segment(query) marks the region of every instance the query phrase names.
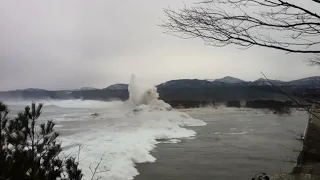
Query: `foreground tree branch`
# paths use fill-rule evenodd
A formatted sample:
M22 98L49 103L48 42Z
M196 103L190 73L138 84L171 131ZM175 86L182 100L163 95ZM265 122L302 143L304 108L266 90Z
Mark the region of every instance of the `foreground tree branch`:
M233 44L248 48L253 46L257 46L281 50L290 53L320 54L320 15L309 7L317 7L320 9L320 0L306 0L309 4L304 7L299 5L296 1L274 0L207 0L198 3L193 7L184 6L184 8L176 11L169 8L164 10L168 18L161 26L165 28L168 33L176 35L183 38L201 38L210 45L219 47Z

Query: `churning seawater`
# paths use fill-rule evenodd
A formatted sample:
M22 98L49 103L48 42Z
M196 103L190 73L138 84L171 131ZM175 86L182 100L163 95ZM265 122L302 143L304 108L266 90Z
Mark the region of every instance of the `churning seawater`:
M250 180L256 173L266 172L270 177L291 172L295 163L294 163L302 146L302 142L296 139L298 135L304 132L308 117L305 112L295 111L289 116L282 116L266 113L264 110L223 108L216 109L208 108L195 109L184 110L193 117L201 119L205 121L207 126L190 128L198 133L194 139L183 139L180 143L174 144L160 144L150 153L158 159L155 163L142 163L137 166L140 173L134 180L147 180L151 179L158 180L235 180Z
M250 109L204 108L180 111L171 109L169 105L158 99L158 94L155 88L143 89L138 87L133 76L130 82L129 89L130 97L127 102L111 102L70 100L56 101L50 100L42 101L45 105L39 123L52 119L56 124L56 128L61 134L60 139L64 148L63 154L66 156L71 155L79 157L80 164L86 179L91 179L92 174L90 168L93 169L99 164L95 178L118 180L148 180L152 179L159 180L189 180L202 180L215 179L219 180L240 179L250 179L254 174L262 171L271 174L279 173L281 171L290 171L294 164L286 161L296 158L297 153L291 149L299 149L301 145L292 132L302 133L307 120L306 113L296 111L290 116L278 116L271 114L267 114L263 111ZM22 109L31 102L25 101L6 102L11 110L11 115Z
M190 180L200 180L215 179L219 180L240 179L250 179L255 173L264 172L271 174L277 174L281 171L290 172L294 164L289 160L295 160L297 153L292 150L299 150L302 143L296 140L293 131L297 133L303 133L307 119L307 113L296 111L290 116L279 116L272 114L267 114L263 111L250 109L206 108L183 110L186 112L180 112L176 110L143 109L136 111L123 106L123 102L106 102L71 100L69 101L46 101L40 121L53 120L57 125L57 129L61 134L60 140L65 148L64 154L77 156L79 144L83 146L80 152L81 167L87 177L91 178L90 166L95 167L102 158L99 171L108 171L99 173L97 177L105 179L128 180L126 179L144 180L154 179L159 180ZM13 113L22 109L26 103L19 105L10 105ZM92 116L95 112L98 116Z

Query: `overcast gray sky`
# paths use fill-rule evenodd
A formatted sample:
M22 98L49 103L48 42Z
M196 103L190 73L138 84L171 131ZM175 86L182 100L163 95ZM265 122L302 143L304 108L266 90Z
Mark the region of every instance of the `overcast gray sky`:
M0 5L0 75L1 79L0 90L4 90L30 87L52 89L70 89L88 86L102 88L114 83L128 83L131 73L135 73L140 82L147 84L156 84L173 79L189 78L212 79L228 76L232 76L247 80L253 80L261 78L260 70L264 72L272 79L289 80L310 76L319 75L319 68L307 66L306 60L307 56L288 54L278 51L259 48L254 48L247 50L241 50L236 47L230 47L218 48L207 46L200 40L186 40L165 34L159 25L164 18L163 9L167 7L178 8L183 6L182 0L129 0L125 1L113 0L56 0L52 1L30 0L26 1L10 0L1 0ZM186 4L190 4L195 0L183 0Z

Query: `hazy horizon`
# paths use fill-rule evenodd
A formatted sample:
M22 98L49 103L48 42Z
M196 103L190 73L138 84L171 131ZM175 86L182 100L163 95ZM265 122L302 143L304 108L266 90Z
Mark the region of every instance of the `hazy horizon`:
M100 89L107 88L109 86L116 84L127 84L130 82L117 82L119 83L110 84L103 87L85 86L78 87L74 88L60 89L48 89L40 87L24 87L16 89L14 89L0 90L0 92L3 91L19 90L30 89L42 89L55 91L56 90L75 90L83 88L93 88ZM225 77L220 77L222 78L209 79L191 78L183 78L185 79L189 79L206 80L212 81L214 80L223 78ZM297 80L305 78L309 78L307 77L303 77L303 78L287 80L275 79L268 79L271 80L279 80L285 82L294 81L292 80ZM252 82L259 79L263 79L265 78L261 77L253 80L248 80L237 78L239 79L248 82ZM168 82L166 81L155 84L143 84L143 86L147 85L148 86L155 86L160 84L163 83ZM182 79L171 79L167 81L174 80L184 80ZM232 77L230 76L224 76L227 77ZM315 76L309 76L312 77L317 77ZM234 77L232 78L236 78L238 77Z
M145 0L122 2L114 0L106 1L79 1L75 0L65 1L60 0L48 2L36 0L18 2L5 0L0 2L1 12L0 21L2 25L2 31L0 35L0 64L0 75L3 80L0 86L0 91L27 88L31 87L47 89L76 89L82 87L92 87L103 88L114 83L127 83L132 73L136 74L142 84L155 85L173 79L215 79L230 76L249 81L253 81L263 77L260 72L264 72L270 79L277 79L286 81L319 75L319 69L308 65L308 55L289 54L279 51L261 48L253 48L246 50L242 50L234 46L219 48L208 46L202 41L197 39L182 39L163 33L163 29L159 26L165 18L163 9L169 7L176 9L182 8L184 3L188 6L197 0L186 0L182 2L178 0L149 1Z

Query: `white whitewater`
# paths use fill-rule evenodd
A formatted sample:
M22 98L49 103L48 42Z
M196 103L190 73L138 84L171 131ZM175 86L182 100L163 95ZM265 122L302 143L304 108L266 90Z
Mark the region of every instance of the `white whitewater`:
M132 75L129 86L130 97L128 101L123 103L119 102L78 101L53 101L45 103L51 112L53 112L51 108L58 106L56 116L49 116L55 119L60 130L61 130L73 123L72 129L82 129L84 130L67 136L61 136L63 146L68 147L63 153L77 156L78 149L77 144L84 146L81 150L79 158L81 167L86 179L91 179L91 173L89 167L94 168L101 161L98 171L104 171L97 174L95 178L119 180L131 180L139 173L135 167L135 163L150 162L156 161L156 158L150 154L151 150L155 148L160 139L166 143L178 143L180 138L194 137L197 133L184 127L189 126L204 126L205 122L192 118L188 114L171 109L169 105L158 99L159 95L155 87L145 89L138 86L135 76ZM100 115L97 117L90 117L90 114L96 112ZM64 109L65 114L61 113L61 109ZM81 110L74 110L77 108Z
M131 75L130 82L128 87L129 95L129 99L127 103L129 103L133 107L138 108L142 108L144 107L153 109L156 108L159 110L170 110L171 108L171 106L163 101L158 99L159 97L156 87L152 87L150 88L144 89L138 86L135 75Z

